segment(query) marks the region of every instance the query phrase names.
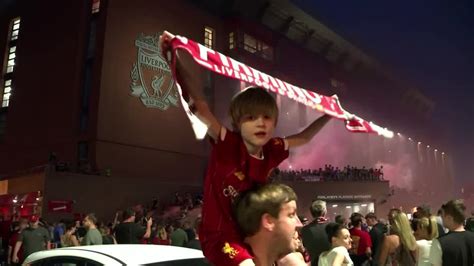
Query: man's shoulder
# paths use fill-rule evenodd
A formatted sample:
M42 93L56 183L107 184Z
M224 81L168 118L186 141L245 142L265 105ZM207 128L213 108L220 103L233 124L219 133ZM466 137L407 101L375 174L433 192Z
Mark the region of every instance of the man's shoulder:
M328 223L319 223L314 221L304 226L302 229L303 230L306 232L313 231L324 231L325 233L325 229Z
M451 241L455 242L456 241L460 239L466 239L474 241L474 233L469 231L464 231L460 232L449 232L439 237L438 236L438 241L442 242Z

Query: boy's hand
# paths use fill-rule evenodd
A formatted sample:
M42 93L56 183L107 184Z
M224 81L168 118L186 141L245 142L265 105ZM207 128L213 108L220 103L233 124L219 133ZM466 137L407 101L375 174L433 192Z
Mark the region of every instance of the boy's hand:
M165 59L169 62L171 61L171 53L170 48L171 50L170 41L176 36L167 31L164 31L160 37L159 38L159 46L161 49L162 54Z

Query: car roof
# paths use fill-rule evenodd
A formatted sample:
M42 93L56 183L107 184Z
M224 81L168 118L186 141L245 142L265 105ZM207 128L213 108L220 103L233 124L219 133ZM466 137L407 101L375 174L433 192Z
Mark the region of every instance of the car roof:
M93 259L94 254L112 257L122 262L122 263L135 265L178 260L204 258L202 251L194 249L163 245L153 245L135 244L137 245L122 244L112 245L101 245L83 246L71 247L42 251L33 254L28 257L27 261L30 262L57 256L76 256L89 258ZM90 252L91 256L85 256L86 252Z

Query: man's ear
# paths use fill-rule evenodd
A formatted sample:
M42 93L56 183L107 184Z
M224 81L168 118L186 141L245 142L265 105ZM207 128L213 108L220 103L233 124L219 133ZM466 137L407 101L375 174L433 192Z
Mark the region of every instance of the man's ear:
M273 231L275 227L275 218L270 215L271 214L266 213L262 215L261 220L261 228L262 228L268 231Z

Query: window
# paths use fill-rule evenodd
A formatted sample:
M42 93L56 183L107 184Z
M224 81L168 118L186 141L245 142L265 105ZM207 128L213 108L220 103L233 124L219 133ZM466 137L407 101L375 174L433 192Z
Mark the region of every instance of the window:
M265 43L245 33L244 32L243 49L249 52L259 56L267 60L272 60L273 58L273 48Z
M1 98L2 102L1 107L8 107L12 93L13 82L12 79L12 74L14 71L16 60L16 53L17 49L16 43L18 39L19 35L20 25L20 18L16 18L11 21L10 35L9 33L10 38L7 44L6 53L7 55L6 60L5 69L3 69L3 77L4 83L0 85Z
M20 26L20 19L18 18L16 19L14 19L12 26L11 36L11 40L15 40L18 39L19 32Z
M230 32L229 35L229 49L234 49L235 47L235 37L234 32Z
M11 94L11 80L6 80L3 87L4 87L2 101L2 106L0 107L8 107L9 103L9 101Z
M93 0L92 5L92 14L98 13L100 10L100 0Z
M214 47L215 38L214 33L215 33L214 29L211 28L206 26L204 30L204 45L209 48L213 49Z

